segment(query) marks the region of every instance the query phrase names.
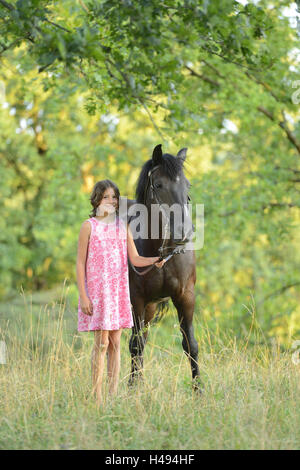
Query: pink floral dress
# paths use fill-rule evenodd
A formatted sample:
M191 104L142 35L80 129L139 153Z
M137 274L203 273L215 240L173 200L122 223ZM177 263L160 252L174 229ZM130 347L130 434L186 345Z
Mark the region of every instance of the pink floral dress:
M91 232L88 247L86 264L85 283L86 292L93 305L93 316L87 315L82 312L80 304L80 297L78 303L78 331L107 330L117 330L121 328L132 328L133 322L129 290L129 285L127 251L127 230L125 224L122 219L117 216L113 224L100 221L93 217L88 219L91 225Z

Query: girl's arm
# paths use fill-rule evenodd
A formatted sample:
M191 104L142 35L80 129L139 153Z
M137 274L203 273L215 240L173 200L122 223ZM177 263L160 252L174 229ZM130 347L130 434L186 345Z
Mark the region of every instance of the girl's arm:
M154 264L154 262L158 268L162 267L165 262L165 260L164 260L159 263L157 263L159 257L147 257L139 256L133 238L129 225L127 228L127 246L128 254L130 261L134 266L138 267L142 267Z
M91 229L89 221L85 221L82 225L80 231L78 241L77 263L76 267L77 273L77 281L80 299L83 300L88 298L86 293L85 286L85 271L86 263L87 251Z

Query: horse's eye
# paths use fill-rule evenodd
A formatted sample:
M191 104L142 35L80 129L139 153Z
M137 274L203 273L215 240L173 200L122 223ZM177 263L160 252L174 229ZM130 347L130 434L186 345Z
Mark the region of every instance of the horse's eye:
M162 184L160 183L155 183L154 187L155 185L155 188L159 189L162 188Z

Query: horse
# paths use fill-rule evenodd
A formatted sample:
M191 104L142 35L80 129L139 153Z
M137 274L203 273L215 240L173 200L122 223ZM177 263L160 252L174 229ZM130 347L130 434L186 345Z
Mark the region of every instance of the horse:
M129 262L129 285L134 325L129 343L129 349L131 356L131 371L128 386L133 385L139 379L143 379L143 352L148 336L148 327L151 321L156 321L159 315L155 312L164 313L170 299L171 299L177 311L180 328L182 335L182 347L190 362L192 377L192 388L201 393L203 385L200 379L198 360L198 344L194 336L193 321L195 299L196 265L194 249L185 251L185 244L189 239L187 232L180 238L165 209L174 204L180 205L182 211L186 210L188 204L190 183L184 174L184 165L187 149L181 149L176 156L162 152L162 147L160 143L154 148L152 156L143 166L138 179L136 190L136 199L129 202L129 214L133 204L142 204L147 208L146 219L141 223L148 228L146 236L134 237L135 245L140 256L159 256L166 259L166 263L160 269L153 265L141 271L137 269ZM159 209L159 231L157 237L151 239L151 207L154 203ZM136 217L128 215L127 221L130 226ZM163 215L167 221L164 228ZM180 229L184 229L183 224Z

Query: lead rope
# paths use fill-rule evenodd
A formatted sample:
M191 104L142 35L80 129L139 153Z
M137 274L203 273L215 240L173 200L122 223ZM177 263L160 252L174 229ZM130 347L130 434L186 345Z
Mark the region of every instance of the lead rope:
M161 256L157 262L159 262L163 260L164 258L167 262L173 255L184 253L185 253L185 249L178 249L178 251L175 250L178 248L175 248L172 253L165 257L165 258ZM134 272L138 274L139 275L144 275L148 273L154 266L155 268L155 264L154 264L149 267L145 269L147 270L141 271L142 272L136 270L136 269L132 264L129 258L128 259L129 263Z
M155 267L155 264L154 264L147 268L143 271L140 272L136 270L136 269L131 262L129 258L128 259L129 263L134 272L139 275L143 275L147 274L150 270L152 270L153 267Z

